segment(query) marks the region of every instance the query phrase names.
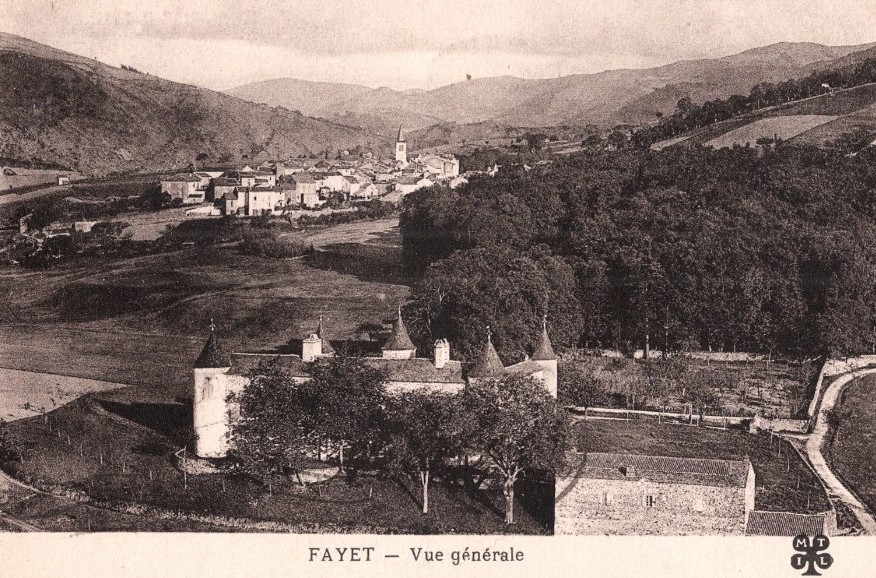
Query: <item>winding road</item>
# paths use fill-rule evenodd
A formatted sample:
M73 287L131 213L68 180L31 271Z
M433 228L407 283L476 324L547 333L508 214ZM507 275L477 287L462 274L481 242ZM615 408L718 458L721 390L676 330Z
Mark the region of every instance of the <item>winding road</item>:
M876 368L868 368L850 372L842 375L830 384L823 393L820 412L817 416L813 430L804 447L804 451L812 466L827 488L830 495L843 502L852 510L859 521L866 534L876 535L876 519L868 508L852 491L848 489L829 467L822 452L830 426L822 413L831 409L836 405L845 386L855 379L867 374L876 373Z

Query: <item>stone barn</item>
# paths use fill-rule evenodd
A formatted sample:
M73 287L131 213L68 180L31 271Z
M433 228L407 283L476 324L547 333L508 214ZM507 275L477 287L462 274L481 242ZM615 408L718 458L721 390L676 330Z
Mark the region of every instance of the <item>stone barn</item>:
M755 475L749 459L725 460L591 452L574 469L556 477L555 534L682 535L744 535L749 513L754 509Z

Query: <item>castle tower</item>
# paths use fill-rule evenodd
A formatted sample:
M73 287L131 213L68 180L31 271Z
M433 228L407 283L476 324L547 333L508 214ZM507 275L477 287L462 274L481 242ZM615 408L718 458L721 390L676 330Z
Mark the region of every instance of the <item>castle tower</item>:
M403 321L401 312L401 308L399 305L397 318L394 323L391 335L387 342L382 348L382 357L386 359L410 359L415 357L416 353L416 348L410 339L409 335Z
M201 457L225 457L228 446L228 415L226 403L227 391L227 373L231 367L231 361L224 352L215 333L215 326L211 321L209 337L194 364L193 426L196 438L195 445L195 454Z
M401 125L400 125L397 138L395 145L395 160L407 164L407 157L406 142L404 133Z
M482 379L499 378L505 374L504 366L493 345L491 339L491 334L489 326L487 326L487 340L477 362L468 373L469 378L476 379Z
M544 378L545 386L548 391L553 397L557 398L558 364L558 359L552 347L546 327L546 315L543 319L542 330L537 344L531 360L535 362L544 369Z

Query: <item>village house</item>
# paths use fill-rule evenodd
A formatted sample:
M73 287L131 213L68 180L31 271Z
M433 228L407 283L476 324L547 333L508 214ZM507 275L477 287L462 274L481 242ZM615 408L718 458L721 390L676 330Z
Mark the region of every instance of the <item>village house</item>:
M190 173L184 173L163 177L159 180L162 192L170 195L171 199L178 199L184 204L195 204L204 202L205 195L203 190L199 188L201 182L200 178Z
M195 454L201 457L223 457L227 454L229 428L240 413L234 403L228 401L230 394L240 393L248 382L247 374L264 361L275 361L298 383L308 380L307 364L335 353L324 332L323 322L321 317L316 331L302 339L300 353L288 351L288 347L269 353L233 353L227 356L220 345L213 326L201 353L194 364L193 421L196 437ZM417 350L410 338L399 309L390 337L382 348L380 357L363 357L363 362L385 372L387 376L386 388L389 393L417 390L452 393L463 389L467 382L461 363L451 359L450 343L444 339L436 340L432 358L416 357ZM548 392L555 397L557 389L557 358L552 349L545 322L532 358L506 368L502 364L492 343L489 331L480 358L468 375L468 381L495 378L511 373L529 375L543 382Z
M395 181L395 191L402 194L408 194L422 188L431 186L435 183L424 176L417 174L400 177Z
M749 515L754 509L755 489L755 472L748 458L724 460L613 453L590 452L585 455L582 462L568 471L557 475L557 495L555 507L555 533L560 534L604 534L645 535L649 534L744 535Z

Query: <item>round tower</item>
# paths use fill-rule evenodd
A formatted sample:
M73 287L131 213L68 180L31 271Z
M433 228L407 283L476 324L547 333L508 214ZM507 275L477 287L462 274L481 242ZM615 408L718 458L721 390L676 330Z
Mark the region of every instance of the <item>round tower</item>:
M548 334L546 326L546 315L543 319L541 335L540 336L531 360L537 362L543 369L545 387L553 397L557 398L558 376L558 359L553 349Z
M211 320L209 337L194 365L193 372L194 381L193 404L193 427L195 435L195 455L202 457L225 457L228 447L228 411L226 399L228 391L228 372L231 367L230 359L224 352L215 333L215 327Z

